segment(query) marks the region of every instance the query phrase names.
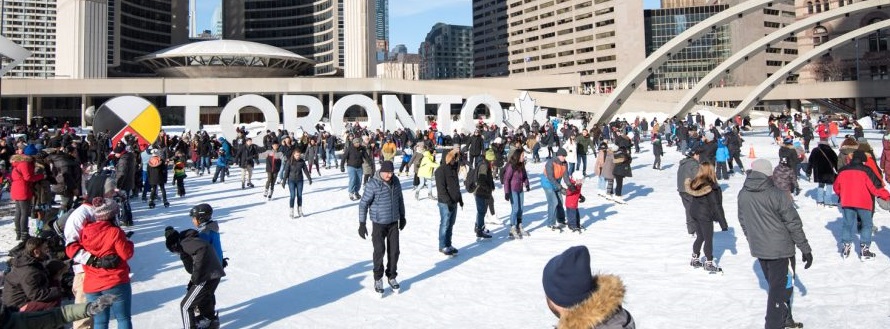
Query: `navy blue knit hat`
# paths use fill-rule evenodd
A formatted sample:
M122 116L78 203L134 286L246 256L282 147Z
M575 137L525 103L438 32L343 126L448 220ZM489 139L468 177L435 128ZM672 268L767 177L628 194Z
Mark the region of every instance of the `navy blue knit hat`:
M562 307L569 308L582 302L588 298L595 289L595 287L590 266L590 255L587 246L576 246L568 249L561 254L551 259L544 268L542 281L544 290L547 297L557 305Z

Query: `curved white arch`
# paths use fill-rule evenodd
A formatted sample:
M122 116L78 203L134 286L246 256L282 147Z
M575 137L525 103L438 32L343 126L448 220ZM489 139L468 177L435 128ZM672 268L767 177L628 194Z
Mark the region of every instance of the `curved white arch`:
M689 91L684 96L677 104L675 108L675 116L682 116L689 112L702 96L706 95L713 87L713 82L745 63L750 55L762 52L773 43L792 36L796 33L806 30L827 21L846 15L885 5L890 5L890 0L872 0L860 2L820 13L803 19L778 30L766 36L747 46L737 53L727 59L715 68L704 77Z
M784 79L791 73L811 62L811 59L829 52L835 47L839 46L848 41L854 40L862 36L870 34L881 29L890 27L890 20L886 20L857 29L837 37L817 47L784 66L760 84L743 100L730 117L732 117L748 110L760 101L762 97L769 93L776 85L779 79Z
M764 7L772 5L773 0L749 0L727 9L691 27L662 46L650 55L625 76L609 96L605 103L605 107L596 112L590 123L594 123L610 119L627 99L652 72L663 64L675 53L683 49L690 43L704 35L716 27L737 19L749 13L760 10Z

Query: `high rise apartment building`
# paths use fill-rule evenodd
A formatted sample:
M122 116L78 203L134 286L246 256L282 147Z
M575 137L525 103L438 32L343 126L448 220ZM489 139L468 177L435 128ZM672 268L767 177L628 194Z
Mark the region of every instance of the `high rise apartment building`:
M511 75L523 75L580 73L583 90L590 92L608 92L617 85L618 81L645 58L645 54L642 1L608 0L507 0L509 71Z
M650 75L647 81L647 87L651 90L672 90L693 88L699 80L733 54L766 35L794 22L795 16L792 1L776 1L773 5L745 16L728 24L717 27L700 38L693 41ZM727 0L718 2L702 0L662 0L662 9L645 10L646 44L646 53L650 54L678 35L694 25L744 1L745 0ZM751 55L747 61L714 84L721 86L746 85L757 85L796 57L798 52L795 38L790 38L774 44L764 52ZM795 81L796 75L789 79Z
M223 39L246 40L270 45L288 50L315 61L314 75L338 74L346 65L344 59L345 45L344 2L357 0L331 0L311 1L285 0L226 0L223 4Z
M113 17L109 17L109 67L108 76L131 76L154 75L153 71L136 62L136 58L153 53L164 48L189 43L189 4L187 0L111 0L113 9Z
M507 0L473 0L473 38L474 60L474 76L479 77L505 76L509 74L508 62Z
M107 29L108 5L106 1L92 0L57 0L56 33L56 54L55 77L70 79L103 78L107 77L107 54L108 36Z
M390 42L389 15L389 0L376 0L375 17L375 29L377 62L386 60Z
M22 64L5 73L4 78L49 78L55 76L56 54L56 1L34 0L2 0L2 18L0 18L0 32L5 37L33 53ZM11 60L4 57L2 65L7 65Z
M473 78L473 46L472 27L437 23L432 28L419 48L420 62L420 79L425 80L467 78Z

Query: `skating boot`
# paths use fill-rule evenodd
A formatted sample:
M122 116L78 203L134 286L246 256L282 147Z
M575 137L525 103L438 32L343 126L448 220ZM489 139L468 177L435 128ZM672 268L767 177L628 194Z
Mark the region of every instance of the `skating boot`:
M709 260L705 262L703 268L711 274L715 274L719 272L722 272L722 269L717 266L714 262Z
M420 190L418 189L419 190L415 190L415 198L416 200L420 200L419 193L420 195Z
M842 258L846 259L847 258L848 258L851 252L852 246L850 243L844 243L842 251Z
M804 328L804 327L803 323L799 322L795 322L792 318L788 318L785 322L784 327L786 329L797 329Z
M150 209L154 209L155 207L155 203L152 201L150 201L148 205Z
M298 207L297 210L298 217L304 217L304 215L302 211L302 207Z
M241 188L242 190L245 189L245 184L243 181L242 184Z
M270 191L268 195L268 200L271 201L273 197L273 193Z
M165 200L163 204L165 208L169 208L170 204L170 203L166 201Z
M398 281L394 278L389 278L388 281L389 286L394 290L398 290L400 289L400 285Z
M265 188L263 196L264 198L268 197L269 191L270 190L266 189Z
M862 244L861 245L861 259L864 261L869 260L873 260L876 255L875 253L871 252L869 246Z
M487 231L484 227L482 228L477 228L475 229L476 237L479 238L484 239L488 239L492 237L489 233L488 229Z
M511 227L509 234L509 237L512 239L521 239L522 237L521 233L518 231L516 227Z
M294 208L290 208L290 210L289 214L290 218L295 218L294 213Z
M382 295L384 292L383 283L382 279L378 279L380 280L375 280L374 287L375 291L380 294Z
M703 265L698 254L693 254L692 257L690 264L694 269L701 268Z
M249 182L247 184L248 189L249 188L254 188L255 186L255 185Z

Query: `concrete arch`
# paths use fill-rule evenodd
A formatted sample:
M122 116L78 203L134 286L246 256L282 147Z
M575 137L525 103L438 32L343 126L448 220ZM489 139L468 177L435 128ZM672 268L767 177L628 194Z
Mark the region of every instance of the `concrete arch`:
M609 96L605 103L605 107L599 109L595 114L591 123L599 122L610 119L627 99L652 72L666 62L672 55L686 47L690 43L699 38L718 26L728 23L752 12L760 10L764 7L772 5L773 0L750 0L731 7L693 26L674 38L654 52L627 74Z
M698 82L695 87L688 91L675 107L675 116L682 116L691 111L695 103L711 89L714 81L728 74L746 62L749 56L764 51L772 44L819 25L824 22L847 15L885 5L890 5L890 0L873 0L856 3L810 16L778 30L766 36L747 46L720 64Z
M749 110L760 101L762 97L770 92L777 84L780 79L784 79L791 73L810 63L812 59L829 52L835 47L841 46L844 43L863 36L866 36L879 30L890 27L890 20L886 20L860 28L837 37L817 47L784 66L760 84L743 100L730 117L740 114ZM797 85L804 89L806 85Z

